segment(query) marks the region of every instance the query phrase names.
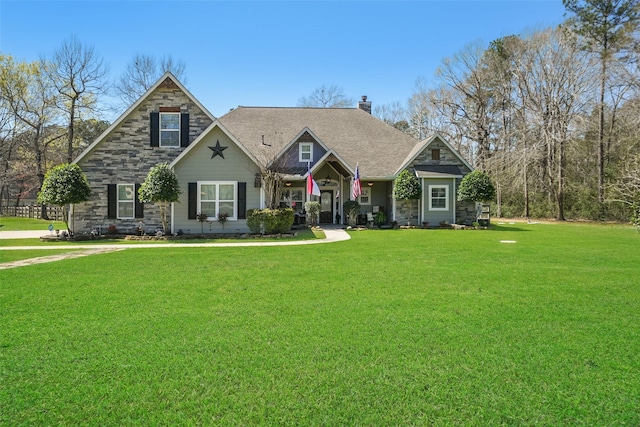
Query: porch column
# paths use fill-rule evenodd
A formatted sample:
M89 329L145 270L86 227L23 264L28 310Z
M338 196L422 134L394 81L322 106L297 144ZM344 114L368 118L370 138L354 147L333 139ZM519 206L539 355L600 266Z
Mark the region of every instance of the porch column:
M456 177L452 178L452 195L453 201L452 205L453 207L452 212L452 216L453 218L451 224L456 224L456 198L457 200L456 193Z

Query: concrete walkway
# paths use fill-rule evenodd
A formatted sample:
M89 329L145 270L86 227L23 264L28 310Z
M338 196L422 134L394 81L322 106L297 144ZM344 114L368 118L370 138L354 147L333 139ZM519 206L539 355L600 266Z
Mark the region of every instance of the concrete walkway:
M241 247L272 246L289 246L331 243L341 241L349 240L350 236L345 230L337 228L328 228L323 230L325 234L325 239L271 241L265 242L258 240L244 241L221 243L138 243L124 244L112 243L98 244L92 243L84 244L80 243L67 245L58 245L54 244L45 246L0 246L0 250L14 250L68 249L104 249L115 248L124 249L170 247L232 247L236 246ZM23 233L24 236L34 232L21 231L19 232L1 232L4 233ZM2 237L6 239L13 238L26 238L28 237ZM43 232L39 232L36 238L41 236Z
M73 252L3 263L0 263L0 270L4 269L55 261L128 249L178 247L190 248L199 247L249 247L288 246L330 243L349 240L350 236L345 230L336 228L323 229L326 239L263 242L259 241L249 241L222 243L156 243L124 244L83 244L61 245L53 244L45 246L0 246L0 251L7 250L39 250L56 249L60 250L71 249L86 249L82 251ZM18 231L8 232L1 232L4 239L31 238L37 238L44 234L40 231ZM8 234L15 237L6 237Z
M34 238L38 238L42 236L47 236L51 234L48 230L38 230L16 231L2 231L0 228L0 239L13 239Z

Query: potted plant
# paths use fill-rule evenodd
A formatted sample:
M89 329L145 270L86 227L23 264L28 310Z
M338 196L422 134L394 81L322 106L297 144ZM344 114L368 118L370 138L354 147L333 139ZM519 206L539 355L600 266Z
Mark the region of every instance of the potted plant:
M360 207L359 203L355 200L348 200L343 203L343 210L347 217L349 225L353 226L356 225L357 218L360 211Z
M321 207L320 203L315 201L305 202L305 210L307 214L307 217L309 220L310 225L314 226L317 225L319 212L320 214Z

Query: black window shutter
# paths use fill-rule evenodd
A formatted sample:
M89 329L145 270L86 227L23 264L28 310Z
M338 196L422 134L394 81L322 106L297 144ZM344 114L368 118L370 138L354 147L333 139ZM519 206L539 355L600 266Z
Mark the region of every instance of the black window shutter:
M108 204L107 209L107 217L110 219L117 219L117 188L116 184L107 184L107 200Z
M238 210L238 214L237 219L246 219L246 182L238 182L237 188Z
M159 112L150 112L150 147L159 147L159 136L160 131L159 130L160 126L159 119Z
M197 183L192 182L188 184L188 219L196 219L197 211Z
M180 146L183 147L187 147L189 144L189 114L187 113L183 113L182 115L181 113L180 134Z
M143 210L144 208L144 204L140 201L138 193L140 188L140 184L136 183L135 186L135 209L134 207L135 213L135 218L143 218L144 216Z

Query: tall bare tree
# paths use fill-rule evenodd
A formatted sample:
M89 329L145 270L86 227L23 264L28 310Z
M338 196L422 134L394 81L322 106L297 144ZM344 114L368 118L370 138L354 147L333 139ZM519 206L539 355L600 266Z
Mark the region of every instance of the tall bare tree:
M301 107L332 108L343 108L355 106L355 102L344 94L343 89L335 85L328 86L322 85L317 88L308 96L304 96L299 99L297 105Z
M159 59L151 55L145 54L136 54L127 65L123 73L118 80L114 87L115 93L117 94L124 105L128 106L132 104L137 100L166 72L170 72L185 85L187 81L185 72L186 66L183 60L175 59L170 55L163 56Z
M640 8L637 0L563 0L564 7L573 14L568 23L574 31L582 37L583 47L598 56L600 67L598 109L598 129L597 142L598 164L598 200L601 205L604 201L605 171L605 102L610 63L615 60L617 55L632 45L634 32L638 29L640 16Z
M453 116L452 124L461 127L461 131L475 144L474 157L477 168L484 169L487 160L491 154L491 138L493 120L494 98L490 80L483 59L485 49L478 41L469 44L452 56L444 59L435 74L443 84L451 88L450 98L441 100L444 104L443 108L451 112Z
M43 183L46 171L46 150L49 143L65 135L53 135L51 131L54 127L50 126L59 113L57 106L59 102L59 95L43 70L41 62L28 63L22 62L16 62L9 56L0 56L0 96L4 98L11 114L15 119L16 126L21 127L20 135L26 139L25 144L32 155L38 181L38 192ZM46 218L46 212L43 208L43 217Z
M54 51L50 58L42 60L43 67L60 96L61 108L67 116L67 162L71 163L77 153L74 150L75 126L83 110L95 111L98 101L98 97L103 93L106 84L107 68L95 50L93 46L82 44L74 35L70 39L63 41L61 47Z
M566 177L566 148L576 129L576 120L583 111L586 101L584 95L590 90L589 85L593 80L590 74L589 62L573 38L567 37L565 33L558 29L549 29L534 33L527 41L519 55L515 70L518 80L518 89L522 104L527 109L529 125L536 128L541 142L540 148L545 152L541 157L541 169L544 180L556 206L556 219L565 220L564 206Z

